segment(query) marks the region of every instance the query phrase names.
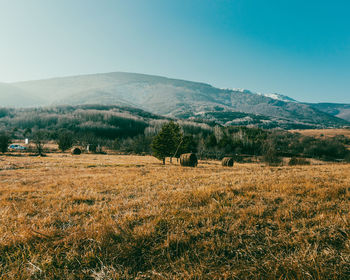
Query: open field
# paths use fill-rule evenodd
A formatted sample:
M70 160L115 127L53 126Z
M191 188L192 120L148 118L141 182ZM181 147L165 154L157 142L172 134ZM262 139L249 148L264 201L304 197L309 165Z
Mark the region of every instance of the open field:
M346 137L350 138L350 129L309 129L305 130L290 130L290 132L296 132L306 136L317 137L334 137L339 135L343 135Z
M350 164L334 164L288 167L268 167L258 164L237 164L232 168L224 168L216 161L200 162L198 168L183 168L176 164L163 166L153 157L103 155L83 155L74 157L68 154L51 154L47 157L11 156L0 156L0 275L2 279L350 279Z

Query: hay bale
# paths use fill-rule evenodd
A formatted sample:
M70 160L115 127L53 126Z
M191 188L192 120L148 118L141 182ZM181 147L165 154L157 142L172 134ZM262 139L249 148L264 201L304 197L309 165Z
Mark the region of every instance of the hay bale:
M197 156L193 153L189 153L185 154L182 154L180 157L180 162L181 166L183 166L196 167L198 163Z
M233 157L224 157L222 160L222 166L232 167L234 165L234 161Z
M81 150L79 147L73 147L71 151L72 155L80 155L82 151Z

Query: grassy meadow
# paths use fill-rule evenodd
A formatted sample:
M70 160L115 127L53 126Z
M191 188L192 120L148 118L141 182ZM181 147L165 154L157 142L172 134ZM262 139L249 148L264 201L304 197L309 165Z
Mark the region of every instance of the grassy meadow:
M180 167L176 162L163 166L156 158L145 156L91 155L50 154L46 157L14 156L0 156L0 279L7 279L346 279L350 279L350 164L326 164L322 165L269 167L259 164L236 164L232 168L222 167L218 161L200 161L197 168Z
M296 132L306 136L317 137L333 137L341 135L343 135L348 138L350 138L350 129L309 129L305 130L289 130L292 132Z

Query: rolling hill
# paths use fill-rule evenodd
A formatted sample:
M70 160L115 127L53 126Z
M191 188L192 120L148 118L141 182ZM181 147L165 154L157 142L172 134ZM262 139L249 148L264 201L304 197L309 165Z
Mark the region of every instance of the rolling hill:
M262 95L254 93L248 90L222 89L214 87L208 84L168 78L164 77L131 73L115 72L113 73L85 75L16 83L9 85L24 93L26 97L38 97L40 101L35 105L71 105L94 104L133 106L160 115L183 118L198 119L203 119L217 122L225 125L230 124L256 124L266 127L303 128L314 127L338 127L350 124L346 121L313 105L300 103L288 97L277 94Z
M25 91L15 86L9 84L1 83L0 84L0 106L3 107L23 107L34 106L43 105L44 103L41 99L36 97L32 94Z
M319 110L342 119L344 119L350 122L350 104L327 103L317 103L315 104L308 104L311 106Z

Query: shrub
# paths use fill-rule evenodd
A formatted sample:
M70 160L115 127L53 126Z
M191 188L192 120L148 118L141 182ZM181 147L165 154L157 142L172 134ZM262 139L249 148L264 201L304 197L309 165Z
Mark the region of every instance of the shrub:
M262 160L270 166L276 166L281 164L282 162L282 158L278 156L276 149L273 143L267 141L264 147L264 151L263 155Z
M64 132L59 135L58 143L59 149L63 152L69 149L73 146L74 143L73 134L69 132Z
M33 136L33 139L35 146L36 151L39 156L41 156L43 155L44 147L44 140L46 136L46 133L43 131L39 130L35 132Z
M350 163L350 150L345 157L345 162Z
M287 163L291 166L300 165L310 165L310 161L305 159L306 158L302 158L292 157L289 161L289 163Z

